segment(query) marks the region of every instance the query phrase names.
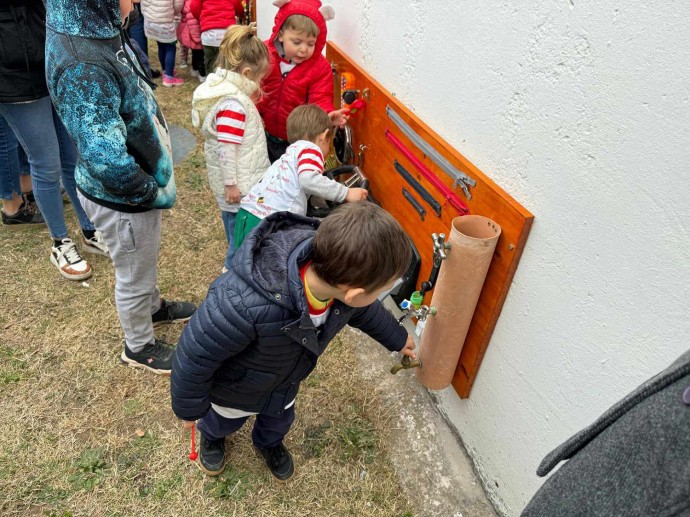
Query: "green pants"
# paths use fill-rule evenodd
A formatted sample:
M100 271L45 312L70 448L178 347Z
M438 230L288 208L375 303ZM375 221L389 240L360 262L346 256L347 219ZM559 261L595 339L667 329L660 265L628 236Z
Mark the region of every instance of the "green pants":
M203 46L204 60L204 64L207 74L215 72L215 65L219 52L219 47L215 47L204 45Z
M240 209L237 214L235 222L234 247L236 251L238 250L245 238L262 220L243 209Z

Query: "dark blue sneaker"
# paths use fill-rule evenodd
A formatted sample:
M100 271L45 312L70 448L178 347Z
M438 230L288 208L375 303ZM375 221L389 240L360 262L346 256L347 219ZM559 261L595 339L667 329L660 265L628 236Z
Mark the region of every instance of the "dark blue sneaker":
M290 479L294 473L294 465L292 457L289 451L282 442L275 446L261 449L255 446L256 450L264 459L269 469L275 478L279 481L284 482Z

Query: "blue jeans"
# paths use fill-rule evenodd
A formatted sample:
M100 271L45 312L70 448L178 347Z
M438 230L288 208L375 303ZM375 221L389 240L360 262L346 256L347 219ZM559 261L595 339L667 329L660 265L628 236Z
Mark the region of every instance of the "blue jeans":
M62 239L68 236L61 193L60 177L62 173L63 185L71 200L81 227L85 230L94 230L95 228L85 213L77 197L74 172L77 156L76 149L63 125L54 110L49 95L29 103L13 104L0 104L0 114L5 118L28 157L31 172L33 189L35 198L53 239Z
M225 268L230 269L231 260L235 251L234 245L235 225L237 213L221 210L221 215L225 231L227 242L228 240L228 249L225 260Z
M160 62L165 74L170 77L173 77L174 73L175 60L176 54L176 43L165 43L157 42L158 48L158 54Z
M14 133L7 122L4 117L0 116L0 199L7 200L12 200L15 194L21 194L19 179L19 172L20 168L19 161L18 150L21 149Z
M138 4L134 4L135 8L139 13L138 21L134 24L129 26L128 30L130 38L137 42L137 43L146 56L148 57L148 43L147 38L144 31L144 17Z

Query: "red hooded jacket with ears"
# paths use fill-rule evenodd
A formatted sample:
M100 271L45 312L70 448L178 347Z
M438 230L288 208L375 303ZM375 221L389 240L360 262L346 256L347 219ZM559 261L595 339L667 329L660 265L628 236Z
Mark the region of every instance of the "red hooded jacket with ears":
M266 41L271 59L270 70L262 82L263 97L257 107L264 121L266 131L271 135L286 140L286 125L287 117L295 107L305 104L316 104L328 112L333 111L334 87L332 70L330 64L322 54L326 42L327 32L326 22L318 9L322 6L320 0L291 0L280 8L275 18L275 24L270 39ZM292 14L300 14L308 17L315 22L320 31L316 41L314 53L310 59L299 64L283 78L280 68L281 57L278 53L274 43L277 39L281 28L286 19Z

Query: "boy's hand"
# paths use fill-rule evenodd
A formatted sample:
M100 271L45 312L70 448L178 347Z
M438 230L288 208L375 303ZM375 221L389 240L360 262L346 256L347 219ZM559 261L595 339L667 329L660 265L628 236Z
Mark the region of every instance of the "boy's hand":
M344 202L354 202L366 200L368 196L368 192L366 189L358 188L349 188Z
M194 421L183 421L183 429L186 430L191 429L195 426L196 422Z
M416 359L416 353L414 352L415 346L414 341L412 337L408 335L408 337L404 347L400 351L401 354L408 356L412 359Z
M328 115L333 125L338 127L343 126L347 123L349 119L349 115L347 114L349 110L345 108L330 112Z
M226 203L238 203L241 198L241 193L237 185L224 185L224 194Z

